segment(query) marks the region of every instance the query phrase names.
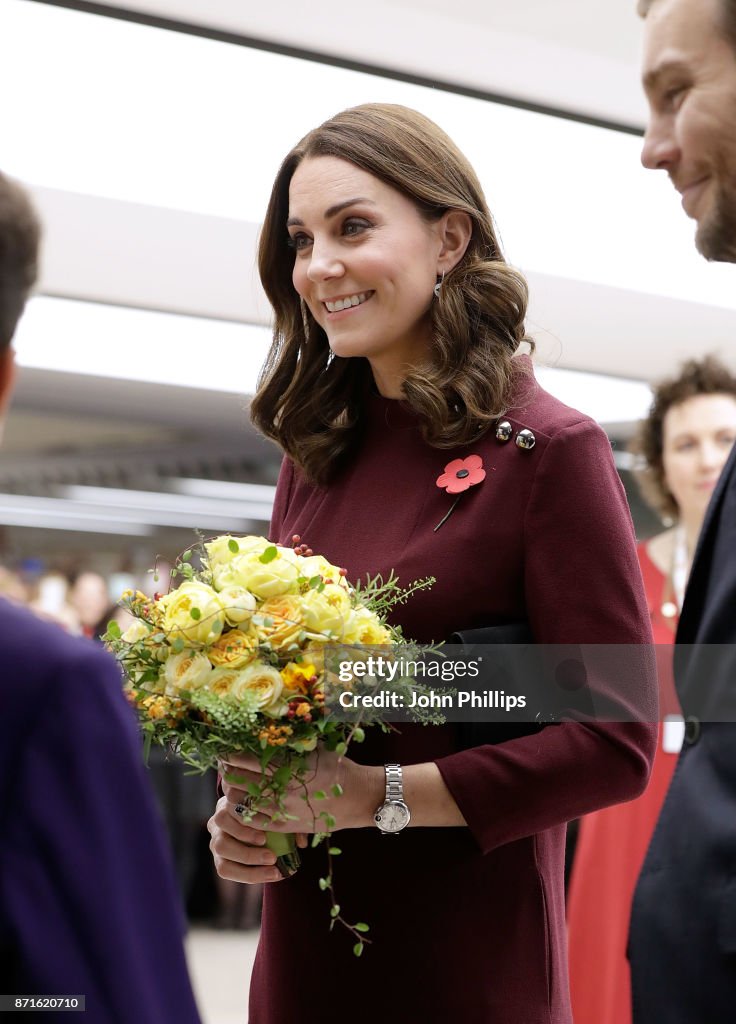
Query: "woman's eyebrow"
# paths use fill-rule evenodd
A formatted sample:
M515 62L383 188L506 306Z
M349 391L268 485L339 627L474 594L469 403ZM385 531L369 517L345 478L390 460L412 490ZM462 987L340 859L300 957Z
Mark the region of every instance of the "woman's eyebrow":
M356 197L341 202L330 207L325 211L324 218L329 219L335 216L350 206L362 203L366 203L371 205L375 205L372 200L362 197ZM287 221L287 227L294 226L303 226L303 221L296 217L290 217Z

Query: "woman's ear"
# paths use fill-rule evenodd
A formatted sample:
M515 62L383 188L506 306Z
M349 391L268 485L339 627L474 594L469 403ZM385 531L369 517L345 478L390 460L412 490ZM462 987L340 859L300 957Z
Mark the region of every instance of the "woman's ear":
M450 271L460 262L465 254L472 235L472 220L469 214L462 210L451 209L446 212L438 223L441 246L438 264L438 274L441 275Z

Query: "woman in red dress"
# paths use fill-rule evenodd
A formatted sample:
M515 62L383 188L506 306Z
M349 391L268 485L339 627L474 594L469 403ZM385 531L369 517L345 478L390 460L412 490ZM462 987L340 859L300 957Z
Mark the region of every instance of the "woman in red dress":
M736 437L736 378L710 356L701 362L688 361L677 378L664 382L656 389L650 415L641 425L637 448L648 464L640 479L645 498L664 516L675 521L675 526L637 546L657 650L660 687L660 723L657 750L649 786L640 798L595 812L581 821L568 898L568 916L571 995L575 1024L631 1024L631 999L629 969L626 952L630 913L635 884L677 761L683 730L673 679L671 648L694 550L711 493Z

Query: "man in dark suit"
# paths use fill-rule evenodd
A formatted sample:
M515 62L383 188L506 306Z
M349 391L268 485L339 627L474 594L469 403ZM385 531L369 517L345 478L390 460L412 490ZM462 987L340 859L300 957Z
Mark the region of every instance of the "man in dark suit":
M736 1018L736 588L736 452L734 448L714 492L700 536L678 630L675 666L678 691L686 719L685 743L635 892L629 943L635 1024L731 1024ZM709 261L736 262L736 0L640 0L640 12L645 18L644 84L651 111L642 158L646 167L666 170L680 194L685 212L697 222L696 247Z
M0 1009L13 1009L6 997L84 996L89 1024L198 1024L199 1019L186 969L182 943L183 920L160 823L144 772L136 724L122 693L120 676L114 661L89 641L74 638L7 601L0 599L0 994L6 1002ZM0 174L0 422L9 401L14 369L11 339L36 275L39 224L24 190ZM69 1020L68 1012L44 1012L44 1020Z

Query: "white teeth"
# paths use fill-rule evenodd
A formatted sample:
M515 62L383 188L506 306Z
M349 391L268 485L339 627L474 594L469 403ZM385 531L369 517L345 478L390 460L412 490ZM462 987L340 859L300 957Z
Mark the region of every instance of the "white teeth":
M371 293L360 293L343 299L339 299L333 302L326 301L325 304L329 312L336 312L362 304Z

